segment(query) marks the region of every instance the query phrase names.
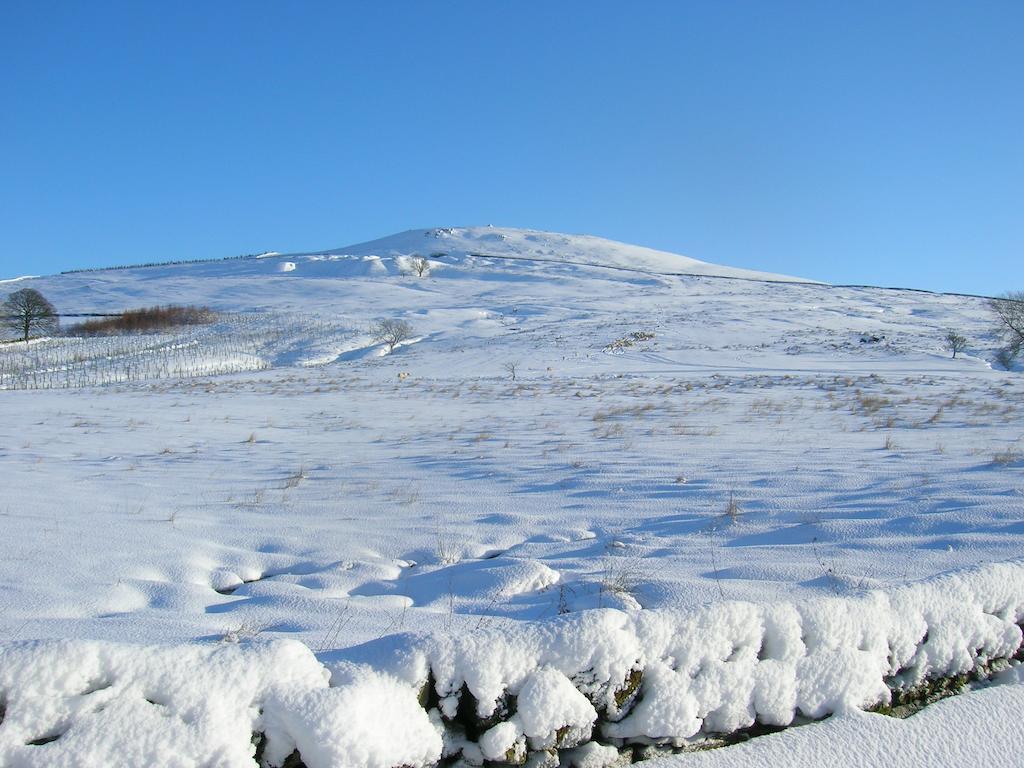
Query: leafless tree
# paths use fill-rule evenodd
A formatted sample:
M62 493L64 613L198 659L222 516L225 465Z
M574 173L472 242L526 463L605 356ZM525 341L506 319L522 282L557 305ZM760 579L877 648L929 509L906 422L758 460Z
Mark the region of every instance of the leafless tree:
M512 381L516 382L517 372L520 365L518 361L509 361L503 364L504 369L510 376Z
M1011 360L1018 355L1024 346L1024 292L1016 291L991 300L989 306L996 318L997 330L1008 342L1006 353L1007 359Z
M18 290L9 295L0 307L0 313L5 327L19 334L22 340L27 342L32 335L48 335L54 333L59 325L59 320L52 304L37 290L27 288Z
M967 343L967 338L950 329L947 333L944 339L945 343L947 349L952 352L952 357L955 359L958 353L966 349Z
M431 265L429 260L421 256L417 256L409 259L407 269L410 273L422 278L423 277L429 275Z
M374 328L374 337L375 341L386 344L388 348L388 353L392 352L397 345L413 336L413 328L407 321L394 319L383 319L378 322Z

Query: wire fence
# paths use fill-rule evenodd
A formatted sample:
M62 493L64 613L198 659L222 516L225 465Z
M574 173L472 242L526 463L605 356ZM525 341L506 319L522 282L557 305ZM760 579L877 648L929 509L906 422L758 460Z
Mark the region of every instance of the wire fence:
M0 389L51 389L87 387L134 381L189 378L266 369L289 357L289 351L315 340L319 344L339 343L362 331L358 325L340 318L310 315L270 313L244 313L221 316L217 323L199 326L183 326L172 331L82 337L58 336L24 342L0 343Z

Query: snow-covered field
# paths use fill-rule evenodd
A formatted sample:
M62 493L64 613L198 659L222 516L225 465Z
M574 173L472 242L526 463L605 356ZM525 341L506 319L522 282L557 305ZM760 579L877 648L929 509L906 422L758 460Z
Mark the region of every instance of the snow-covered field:
M359 685L378 692L398 683L364 682L361 663L380 668L411 631L439 641L483 637L495 651L526 629L596 616L656 617L713 603L809 606L838 599L840 615L862 616L864 601L946 571L985 568L1024 555L1024 379L993 364L998 344L984 299L909 291L833 287L710 265L678 256L591 238L492 228L413 231L363 245L323 252L31 278L3 286L38 288L63 312L100 312L165 303L206 304L223 313L220 323L175 334L107 339L56 339L0 346L0 548L0 642L29 669L41 659L109 654L95 674L131 667L124 645L191 644L181 654L208 654L223 646L298 659L292 675L313 690L321 670L297 640L331 670L339 697ZM861 713L687 758L698 764L769 764L814 764L814 744L882 740L945 744L943 753L984 755L942 724L1019 708L1021 690L1011 669L1005 685L938 704L904 722ZM298 746L307 765L419 765L435 759L429 739L410 725L410 753L360 758L362 747L308 746L330 707L278 691L279 745ZM0 669L0 697L9 715L0 728L0 753L13 765L54 765L54 754L90 754L79 703L25 740L18 695ZM688 733L647 733L647 737L690 737L749 725L743 706L732 720L705 700L658 709L655 666L644 676L651 719L708 723ZM976 662L990 632L1010 646L1024 614L1019 562L1004 573L1008 592L976 615L1001 617L962 652ZM390 354L372 336L380 318L404 318L415 333ZM588 768L613 759L596 746L562 756ZM949 328L969 338L967 351L952 360L942 344ZM521 723L489 738L503 749L531 732ZM824 711L869 704L854 685ZM162 750L157 765L210 765ZM944 616L943 590L930 589L926 611ZM61 652L28 641L57 639L86 644ZM252 680L235 704L247 708L263 685ZM235 744L214 765L246 765ZM534 685L571 704L559 680ZM54 729L67 735L39 746L25 743ZM428 275L411 275L415 256L430 260ZM998 739L1024 747L1020 735L999 732ZM846 638L855 652L875 647ZM489 755L463 748L467 761Z

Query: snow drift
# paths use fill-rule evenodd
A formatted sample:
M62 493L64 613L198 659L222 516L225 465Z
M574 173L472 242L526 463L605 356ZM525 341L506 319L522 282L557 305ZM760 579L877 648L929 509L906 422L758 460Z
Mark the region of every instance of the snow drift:
M5 766L97 766L114 764L160 766L280 766L299 757L308 768L426 766L457 755L467 762L602 765L621 758L619 749L652 744L681 745L761 724L779 726L840 711L873 707L931 680L975 674L1018 662L1024 616L1024 560L944 575L892 591L795 603L764 604L724 602L686 611L589 611L551 621L482 629L462 636L394 635L319 662L305 646L296 642L143 647L84 641L10 643L0 649L0 762Z

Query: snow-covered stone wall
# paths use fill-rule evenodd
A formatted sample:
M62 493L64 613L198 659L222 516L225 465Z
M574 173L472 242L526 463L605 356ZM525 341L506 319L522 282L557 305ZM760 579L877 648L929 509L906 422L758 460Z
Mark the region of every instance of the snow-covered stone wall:
M446 758L544 766L563 760L592 768L620 759L618 750L629 745L680 745L757 726L782 726L849 708L870 708L930 681L976 673L1021 655L1024 614L1024 560L944 575L896 590L788 604L717 603L686 611L587 611L550 621L482 629L462 636L412 635L385 638L358 651L371 664L338 661L329 653L323 663L297 641L146 647L84 641L22 642L0 646L0 765L13 768L41 766L275 766L305 764L308 768L430 766Z

